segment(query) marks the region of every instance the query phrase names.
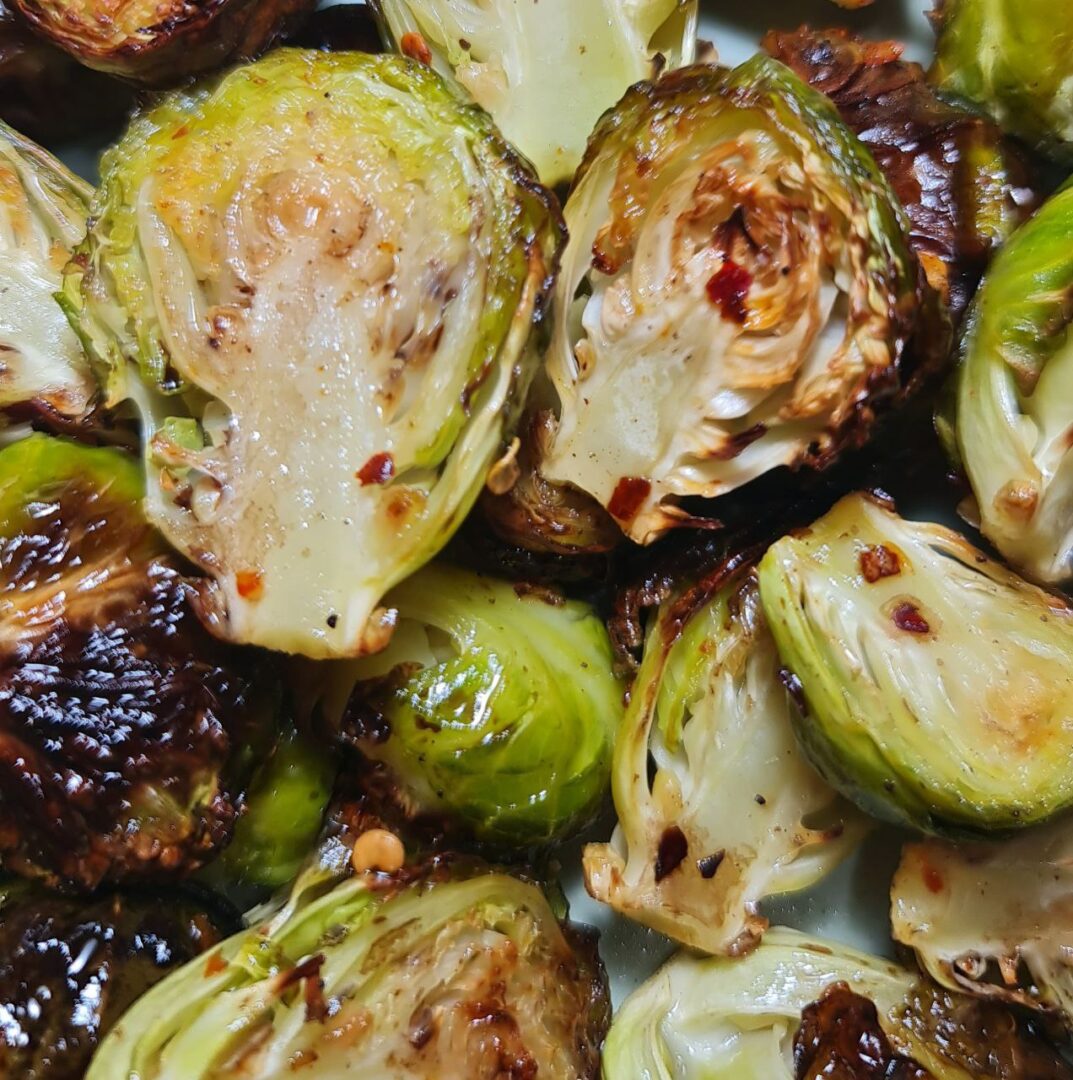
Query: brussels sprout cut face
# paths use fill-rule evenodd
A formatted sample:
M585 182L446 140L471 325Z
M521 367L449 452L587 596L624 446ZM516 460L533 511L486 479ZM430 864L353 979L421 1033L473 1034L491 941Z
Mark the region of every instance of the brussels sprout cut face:
M813 760L837 787L873 814L927 830L973 832L1017 829L1042 821L1073 803L1073 612L1065 603L1009 574L956 534L939 526L905 521L867 496L848 496L808 530L775 543L759 566L763 606L783 660L799 681L806 707L798 727Z
M937 0L939 39L931 78L944 91L965 97L986 109L1005 129L1068 161L1073 153L1073 27L1065 8L1055 7L1051 0Z
M393 590L389 601L401 614L393 643L382 654L349 664L340 673L345 691L355 686L347 709L347 731L368 759L385 767L404 807L443 816L480 839L520 848L559 838L587 823L599 808L609 784L612 738L622 711L623 687L613 674L611 645L604 625L589 607L579 602L553 602L540 595L517 595L513 586L452 568L431 566Z
M616 102L627 87L658 72L660 63L673 67L692 61L695 45L698 0L543 0L539 5L511 0L373 0L382 26L397 48L453 77L493 117L505 136L533 162L543 182L553 185L570 180L584 153L587 138L602 113Z
M584 858L587 888L595 897L685 943L712 953L742 953L756 944L767 923L756 911L761 898L809 886L835 866L863 833L862 819L816 774L797 749L791 722L791 703L778 677L778 656L763 617L754 581L747 576L706 597L700 589L665 605L649 635L642 664L615 746L614 789L619 825L611 845L589 845Z
M535 184L479 111L462 106L435 73L398 58L282 50L211 85L169 95L137 120L105 161L93 228L65 280L66 299L75 322L109 376L111 398L135 397L151 429L147 447L150 516L171 541L213 577L200 595L203 613L220 636L316 657L353 656L381 648L389 638L394 614L378 606L383 593L433 555L450 537L477 495L501 443L505 416L527 381L526 341L561 235L554 200Z
M1038 581L1061 582L1073 578L1073 449L1069 435L1073 424L1073 316L1073 252L1069 240L1073 226L1073 188L1067 187L1052 199L998 254L978 297L964 342L956 396L957 448L977 501L982 531L1013 564Z
M208 635L188 607L183 579L140 514L141 470L136 461L116 451L88 449L56 438L33 434L0 452L0 821L0 857L7 869L91 888L102 881L176 875L197 867L227 842L241 808L245 780L273 733L273 710L260 691L270 684L257 658L238 654Z
M234 937L158 985L131 1008L94 1058L86 1080L214 1080L240 1076L253 1080L286 1075L305 1064L316 1077L357 1076L449 1080L513 1076L557 1080L595 1080L607 1011L606 987L591 943L573 942L556 921L541 891L498 873L461 880L420 881L405 888L384 880L374 889L366 877L351 879L326 890L313 872L300 879L288 904L269 923Z
M597 127L566 210L570 238L556 290L556 315L547 369L560 398L560 428L543 470L551 479L571 483L597 497L633 540L648 542L688 516L675 504L682 496L719 496L781 465L821 462L868 427L873 402L898 388L900 359L915 318L916 271L893 195L870 157L826 101L776 62L759 56L730 73L697 66L633 88Z
M81 347L53 296L60 286L62 271L72 248L84 235L90 189L51 156L0 122L0 283L0 411L10 417L40 414L56 422L77 421L89 410L96 386Z
M616 1016L604 1050L604 1079L609 1080L816 1080L822 1077L896 1077L903 1080L972 1080L983 1077L1068 1079L1073 1073L1061 1059L1018 1024L1005 1009L933 990L904 968L835 943L814 940L790 930L775 929L755 952L743 959L700 959L682 954L670 962L627 1000Z
M906 845L891 890L891 920L894 939L916 950L921 966L944 986L1039 1009L1059 1011L1068 1027L1073 1027L1073 970L1068 962L1073 948L1073 830L1065 819L998 844L955 845L937 841Z

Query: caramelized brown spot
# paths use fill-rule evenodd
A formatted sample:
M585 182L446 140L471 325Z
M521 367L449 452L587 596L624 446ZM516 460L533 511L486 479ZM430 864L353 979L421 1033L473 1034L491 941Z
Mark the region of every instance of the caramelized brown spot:
M861 572L867 582L874 583L883 578L899 575L901 569L899 555L882 544L862 549L859 555L859 561Z
M931 627L916 605L908 601L903 601L896 606L892 614L892 619L897 627L906 632L918 634L929 634Z
M707 295L712 304L720 309L724 318L743 326L748 314L746 299L753 280L750 272L730 259L726 259L718 272L709 279L706 286Z
M688 853L688 842L682 830L677 826L670 826L663 832L658 847L655 865L655 882L659 883L677 869L686 857Z
M855 993L844 983L835 983L826 989L821 998L803 1010L801 1024L794 1038L795 1080L931 1080L931 1075L914 1060L899 1053L893 1048L881 1027L875 1005L868 999Z
M257 601L262 598L264 590L262 573L255 570L243 570L236 573L236 588L240 597L244 599Z
M608 504L608 509L612 516L621 522L628 522L632 520L651 491L651 482L645 478L631 477L623 477L619 481Z
M714 877L718 869L725 857L725 850L721 850L697 860L697 867L701 877L708 880Z
M394 475L394 464L392 455L386 451L374 455L354 474L362 486L373 485L382 485L388 483Z
M426 66L432 66L432 55L428 45L422 35L416 32L406 32L400 40L400 48L404 55Z
M746 449L765 435L768 429L764 423L758 423L753 426L735 435L729 437L723 445L711 455L714 459L727 461L735 459Z

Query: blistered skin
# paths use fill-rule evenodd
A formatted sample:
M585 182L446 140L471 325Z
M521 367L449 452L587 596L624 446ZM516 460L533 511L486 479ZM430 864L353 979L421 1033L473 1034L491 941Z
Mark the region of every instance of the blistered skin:
M198 3L155 3L145 0L111 5L98 0L8 0L40 36L77 59L82 65L153 89L178 84L191 76L217 69L232 60L252 59L300 23L315 5L315 0L208 0Z
M0 688L0 853L10 870L92 888L102 881L181 874L195 868L227 842L242 806L242 755L258 746L261 703L257 661L240 657L207 634L191 609L184 580L137 513L137 465L115 452L85 450L39 436L11 446L0 456L3 539L0 549Z
M1039 590L992 561L957 534L938 525L906 521L872 496L847 496L812 526L773 544L759 566L763 607L785 667L799 680L803 706L796 728L812 760L835 786L871 814L929 831L984 834L1038 825L1073 803L1073 781L1068 768L1073 732L1073 610L1064 599Z
M309 1066L309 1075L390 1077L394 1080L596 1080L608 1015L606 984L591 940L559 925L539 889L497 873L453 881L437 873L413 882L365 873L330 887L303 877L287 905L267 923L234 937L155 987L130 1010L100 1049L86 1080L159 1079L222 1080L232 1077L267 1080Z
M56 423L77 422L88 412L97 390L87 360L76 337L53 296L61 284L62 272L72 249L84 235L90 188L51 156L0 122L0 357L0 413L18 416L39 413Z
M696 0L544 0L539 5L508 0L375 0L372 4L388 37L401 52L433 64L441 73L453 77L477 104L489 112L506 138L533 162L542 181L551 185L569 182L584 153L588 136L599 118L636 81L657 76L663 65L673 68L693 60L698 14Z
M769 32L763 43L768 52L833 101L843 118L871 152L896 193L911 222L909 239L933 288L946 300L955 321L960 321L992 254L1039 205L1035 173L1026 155L991 119L941 99L927 82L923 68L901 59L902 46L895 42L868 42L843 29L812 31L806 27L794 32Z
M793 705L779 678L779 658L762 613L754 580L740 571L721 574L663 605L646 641L645 653L615 745L613 779L618 825L610 844L589 844L584 853L585 883L592 896L683 943L707 952L740 955L756 947L768 923L758 911L763 898L808 887L835 867L867 830L863 820L812 768L796 745L791 716Z
M542 468L549 479L579 487L600 501L632 540L647 544L691 516L677 504L685 496L719 497L780 466L821 465L866 436L878 404L897 395L909 375L902 356L918 322L917 273L895 198L873 163L825 99L771 59L757 57L730 73L698 65L634 87L599 124L565 210L570 237L556 289L554 328L546 366L558 398L559 428Z
M149 514L156 525L210 576L200 591L201 613L220 637L320 658L375 652L389 640L395 614L380 604L383 594L445 545L478 495L531 370L524 350L559 243L558 211L480 114L464 107L434 73L393 57L280 50L260 63L237 69L215 84L168 96L139 118L104 164L96 223L66 278L65 301L109 380L111 400L135 397L149 426Z
M231 927L214 913L207 912L193 896L169 896L166 901L150 895L106 895L89 901L0 886L0 981L0 1073L23 1080L81 1080L97 1045L133 1001L168 973L215 945Z

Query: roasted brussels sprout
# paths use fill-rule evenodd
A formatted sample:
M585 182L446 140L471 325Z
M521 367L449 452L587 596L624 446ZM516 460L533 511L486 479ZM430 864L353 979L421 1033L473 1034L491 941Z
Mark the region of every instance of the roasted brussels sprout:
M1020 570L1040 582L1063 582L1073 578L1073 452L1069 436L1073 423L1073 344L1069 331L1073 321L1073 253L1069 241L1073 225L1073 187L1063 189L1003 247L987 276L963 341L954 408L957 454L973 489L982 533Z
M236 920L218 902L194 892L171 893L166 900L148 893L108 894L85 900L47 894L23 883L0 885L0 1074L13 1080L74 1080L83 1076L95 1048L133 1001L167 974L216 945L227 934L234 932Z
M911 223L909 239L933 288L945 299L955 320L961 319L992 254L1037 205L1036 177L1027 156L991 119L939 98L920 65L901 60L902 46L895 42L869 42L844 29L815 31L804 27L794 32L771 32L763 39L766 50L831 99L846 122L870 150L900 200Z
M331 800L337 767L332 757L315 737L291 727L283 733L266 761L261 763L250 785L243 816L238 820L231 843L202 873L203 879L227 892L239 886L271 891L293 881L314 847Z
M1068 766L1073 747L1073 610L1065 602L1020 580L945 527L906 521L871 496L849 496L809 529L773 544L759 566L762 602L783 662L792 673L804 705L798 731L811 758L833 785L874 815L927 830L984 833L1021 828L1042 821L1073 803L1073 777Z
M936 59L929 76L943 91L959 95L985 108L1005 129L1068 161L1073 157L1073 23L1049 0L936 0L935 22L939 33Z
M1073 834L1069 820L1061 820L1000 843L955 845L938 840L906 845L891 890L891 921L895 940L913 948L924 970L946 987L1060 1014L1067 1025L1073 1027L1073 971L1069 963L1073 942Z
M833 868L863 834L863 819L814 772L795 745L789 696L779 679L779 659L762 614L754 577L729 570L665 603L649 631L644 657L615 746L613 778L618 827L611 844L588 845L584 858L586 885L594 897L684 943L714 953L741 954L756 945L768 923L756 910L762 898L807 887Z
M275 1077L300 1068L311 1078L348 1074L398 1078L538 1077L553 1080L595 1079L608 1010L603 975L591 940L559 924L540 889L501 874L485 873L464 879L442 871L407 886L382 875L359 875L327 889L315 871L300 878L288 903L269 921L229 940L156 986L129 1010L95 1055L86 1080L151 1080L179 1075L186 1080L232 1077Z
M826 100L774 60L759 55L730 73L706 65L671 73L655 84L638 84L599 124L565 210L570 237L556 289L556 311L546 368L559 398L559 427L543 468L549 480L571 483L598 498L632 539L645 544L690 517L677 501L685 496L718 497L781 465L823 465L842 448L864 439L878 403L897 394L908 376L903 354L918 322L917 270L893 194L870 157Z
M133 94L130 88L101 74L90 71L63 52L42 41L0 0L0 120L37 140L77 138L117 122L132 103Z
M938 991L902 967L833 942L816 941L788 929L771 930L760 948L744 959L701 959L682 954L670 962L626 1001L614 1020L604 1051L604 1080L746 1080L819 1080L823 1078L914 1080L972 1080L987 1077L1005 1080L1068 1080L1073 1070L1050 1048L1002 1007Z
M360 655L382 648L390 637L395 613L378 605L386 591L424 563L448 540L477 496L501 445L505 421L531 373L526 342L557 255L561 224L553 197L537 186L482 113L462 105L438 76L417 64L391 56L280 50L209 85L171 94L135 120L122 142L105 156L92 229L65 279L65 303L107 378L111 402L130 396L140 403L148 427L149 515L171 541L211 576L196 589L200 612L218 636L319 658Z
M57 424L77 423L89 410L96 392L89 364L62 311L53 298L72 247L80 241L85 232L87 205L92 191L51 156L0 122L0 353L0 423L37 416Z
M264 663L210 638L188 607L183 576L141 516L142 478L138 462L117 450L88 448L59 439L35 434L0 451L0 816L0 858L7 869L93 888L101 881L182 873L208 859L230 839L250 771L271 746L276 716Z
M610 642L604 625L586 604L537 592L517 592L512 585L448 566L428 566L390 592L388 602L400 615L393 641L382 653L338 666L333 677L335 702L328 713L343 716L344 732L369 760L386 772L398 803L416 814L441 816L477 839L517 848L559 839L587 823L600 807L609 787L612 741L623 707L624 686L614 677Z
M541 6L504 0L370 0L387 37L401 51L456 79L472 98L492 115L504 135L534 163L543 182L553 184L569 181L583 155L587 138L602 112L612 106L632 83L657 75L665 64L674 67L692 61L696 42L697 0L543 0Z
M210 3L191 3L186 0L168 0L117 5L106 0L6 0L29 24L38 35L88 67L149 88L176 85L191 76L210 71L234 59L252 58L299 24L316 5L316 0L214 0Z

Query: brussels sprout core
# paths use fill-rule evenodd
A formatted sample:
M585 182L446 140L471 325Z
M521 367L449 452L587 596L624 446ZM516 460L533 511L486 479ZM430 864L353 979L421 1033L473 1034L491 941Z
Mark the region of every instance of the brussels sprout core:
M111 398L135 397L148 423L149 513L168 538L213 578L199 593L203 616L220 636L316 657L351 656L378 650L389 640L395 613L378 605L386 590L420 566L447 541L476 497L501 443L506 415L527 380L525 344L559 241L558 212L479 112L461 105L437 75L394 57L281 50L212 84L169 95L137 119L105 161L93 228L66 278L65 293L74 320L109 377Z
M95 384L82 348L52 296L60 286L62 271L71 250L84 236L90 189L51 156L0 122L0 411L10 416L24 412L39 413L54 421L76 421L87 413L95 392Z
M570 239L556 291L556 318L546 367L559 396L560 428L543 468L550 479L573 484L595 496L635 541L646 543L689 516L676 504L682 496L721 496L780 465L820 464L869 427L875 402L899 389L901 355L915 323L916 269L893 195L867 152L821 96L772 59L757 57L730 73L704 66L671 73L655 84L636 85L598 125L566 209Z
M428 61L444 74L451 74L481 107L490 113L506 137L533 161L543 182L553 185L570 180L584 152L587 139L602 112L613 105L630 84L657 74L662 64L675 67L693 60L698 0L541 0L541 4L498 0L372 0L388 38L408 55Z
M644 657L616 743L613 778L619 825L611 844L587 846L584 861L588 890L618 910L694 947L715 953L739 954L755 946L767 924L756 908L764 897L807 887L833 868L863 834L863 821L804 760L794 740L789 696L778 678L779 660L761 610L754 580L747 575L706 596L702 588L666 603L648 636Z
M1044 820L1073 803L1073 610L1063 601L1032 586L999 567L956 534L940 526L907 522L870 497L856 495L845 499L809 529L775 543L760 565L760 587L765 611L783 661L800 682L805 706L798 728L810 756L833 784L871 813L927 830L983 833L1025 827Z

